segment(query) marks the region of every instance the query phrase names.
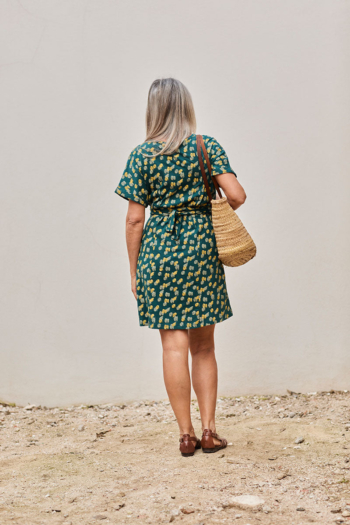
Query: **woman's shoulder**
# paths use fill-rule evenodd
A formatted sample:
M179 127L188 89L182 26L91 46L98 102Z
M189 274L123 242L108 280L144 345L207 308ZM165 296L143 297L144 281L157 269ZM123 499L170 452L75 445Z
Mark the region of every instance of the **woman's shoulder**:
M216 138L215 139L212 135L202 134L203 139L206 145L209 144L219 144Z
M143 157L143 153L148 153L156 152L158 148L157 147L157 143L153 142L143 142L134 147L130 153L130 157L139 158L141 159L145 157Z
M211 135L202 134L203 140L209 155L213 154L215 155L222 151L223 149L221 145L217 139Z

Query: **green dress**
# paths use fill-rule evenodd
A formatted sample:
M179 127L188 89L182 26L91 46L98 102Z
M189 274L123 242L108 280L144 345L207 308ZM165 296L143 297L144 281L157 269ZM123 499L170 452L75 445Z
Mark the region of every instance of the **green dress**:
M183 141L176 153L145 158L142 153L153 154L164 146L164 142L146 142L134 148L127 161L126 167L115 192L123 198L151 207L151 214L144 228L138 260L136 278L139 324L154 329L188 329L201 327L221 322L232 316L232 312L227 292L223 265L218 258L218 253L211 218L211 208L200 170L196 144L196 135L192 134ZM230 172L234 173L224 150L213 137L202 135L212 167L212 175ZM213 197L215 190L212 180L208 177Z

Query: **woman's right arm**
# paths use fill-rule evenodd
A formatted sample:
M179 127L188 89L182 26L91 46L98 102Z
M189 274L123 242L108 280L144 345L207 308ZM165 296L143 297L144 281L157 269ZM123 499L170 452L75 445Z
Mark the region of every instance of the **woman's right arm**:
M145 219L145 206L130 200L129 203L126 219L126 239L129 261L130 265L131 287L132 292L137 300L136 285L136 273L138 256L139 254Z
M217 181L220 187L224 192L231 207L235 210L239 208L246 200L246 194L243 188L233 173L223 173L215 175Z

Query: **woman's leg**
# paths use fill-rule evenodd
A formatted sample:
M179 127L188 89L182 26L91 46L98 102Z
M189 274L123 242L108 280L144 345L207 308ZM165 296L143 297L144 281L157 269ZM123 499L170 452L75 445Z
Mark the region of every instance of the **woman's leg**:
M215 355L214 335L215 325L203 327L189 330L189 342L192 359L192 381L193 387L197 396L202 423L202 429L210 429L216 433L215 418L215 414L217 394L217 385L218 381L217 374L217 365ZM215 444L220 445L219 441L215 439Z
M160 332L163 349L163 368L165 385L171 405L179 425L180 435L185 434L195 435L192 424L190 412L191 394L191 384L188 361L189 343L188 334L188 330L165 330L161 329Z

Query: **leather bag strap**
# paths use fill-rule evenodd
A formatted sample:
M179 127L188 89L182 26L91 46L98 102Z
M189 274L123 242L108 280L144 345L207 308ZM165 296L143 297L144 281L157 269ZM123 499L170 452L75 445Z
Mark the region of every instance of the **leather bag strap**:
M204 142L202 135L196 135L197 151L201 171L207 194L210 202L212 199L212 197L207 177L202 156L201 149L202 148L205 159L208 167L209 173L220 198L222 198L222 194L216 178L211 175L211 166L209 158Z

